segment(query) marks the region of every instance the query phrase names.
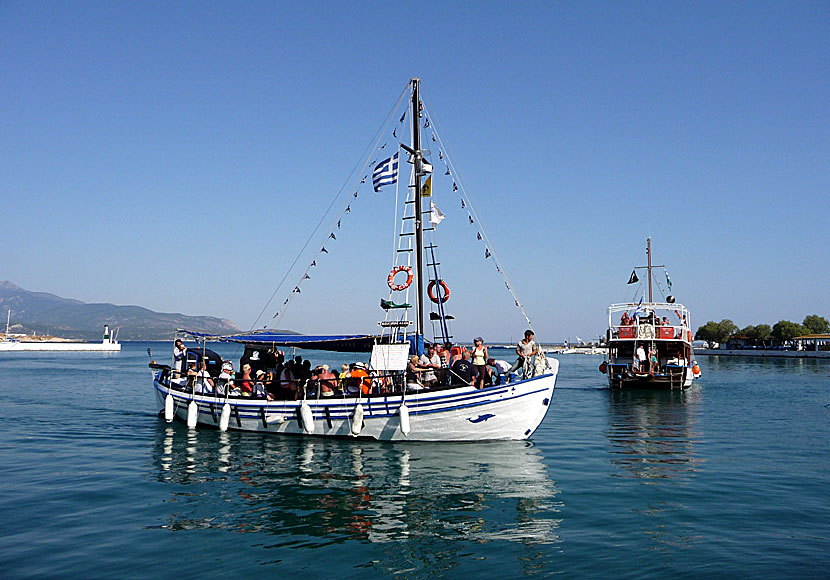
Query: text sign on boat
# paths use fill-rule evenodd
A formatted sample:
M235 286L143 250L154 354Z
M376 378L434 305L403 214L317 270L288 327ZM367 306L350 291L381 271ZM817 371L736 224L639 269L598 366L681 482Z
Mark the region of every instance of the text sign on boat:
M374 345L372 352L370 364L373 369L384 371L402 371L406 369L410 347L409 344L395 344L391 345Z

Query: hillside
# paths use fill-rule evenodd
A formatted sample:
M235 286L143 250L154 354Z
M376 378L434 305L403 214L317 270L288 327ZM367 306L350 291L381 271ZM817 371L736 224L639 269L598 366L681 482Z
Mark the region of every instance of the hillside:
M3 319L1 333L5 330L5 319L8 309L12 311L11 333L37 334L84 340L100 340L104 324L109 324L112 329L120 327L118 338L122 340L161 340L171 338L177 328L186 328L194 331L219 334L238 333L239 329L232 321L209 316L188 316L177 313L161 313L137 306L121 306L105 303L88 303L60 297L49 293L28 291L8 281L0 281L0 313Z

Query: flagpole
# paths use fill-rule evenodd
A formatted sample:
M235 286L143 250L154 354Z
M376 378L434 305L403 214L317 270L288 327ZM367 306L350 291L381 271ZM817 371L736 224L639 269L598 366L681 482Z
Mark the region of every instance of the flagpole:
M412 87L412 147L414 151L415 197L416 271L417 293L417 335L424 337L423 318L424 308L422 275L423 265L423 256L422 252L423 244L423 219L421 203L421 181L422 159L420 132L420 117L419 78L415 77L411 79ZM420 343L416 340L416 345Z

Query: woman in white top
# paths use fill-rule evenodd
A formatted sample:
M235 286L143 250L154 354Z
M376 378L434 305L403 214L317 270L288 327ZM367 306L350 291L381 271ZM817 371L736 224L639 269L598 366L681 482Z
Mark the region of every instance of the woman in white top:
M199 364L199 370L196 374L194 390L198 394L213 394L214 382L207 370L206 362L203 359Z
M474 347L472 351L471 361L476 373L476 377L474 381L474 386L479 389L484 388L489 379L489 375L486 364L489 357L487 347L483 345L483 339L477 336L474 340Z

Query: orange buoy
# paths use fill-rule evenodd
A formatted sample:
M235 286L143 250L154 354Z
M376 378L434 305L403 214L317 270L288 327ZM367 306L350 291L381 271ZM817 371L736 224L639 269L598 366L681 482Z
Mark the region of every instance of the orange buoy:
M601 373L606 374L607 370L607 364L604 360L599 366L599 369Z
M393 268L387 279L388 286L394 291L399 291L407 289L412 284L414 276L412 270L409 266L402 266L400 265ZM394 281L394 276L400 272L404 272L407 273L407 280L402 284L396 284Z
M450 290L446 283L442 280L437 281L433 280L429 284L427 289L430 300L435 303L439 303L439 298L434 292L437 285L441 285L441 297L440 302L445 303L449 299L450 295Z

